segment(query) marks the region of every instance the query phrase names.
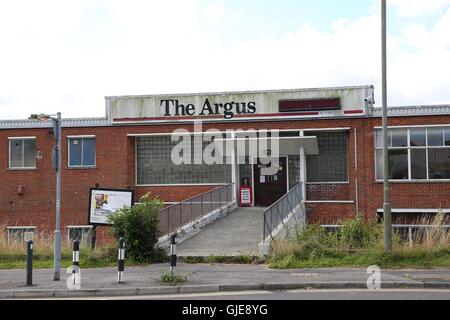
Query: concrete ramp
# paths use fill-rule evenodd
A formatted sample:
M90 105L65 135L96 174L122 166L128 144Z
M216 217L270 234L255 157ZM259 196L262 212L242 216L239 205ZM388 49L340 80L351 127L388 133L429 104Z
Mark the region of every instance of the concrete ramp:
M258 244L262 241L263 235L263 215L264 208L239 208L227 216L204 229L191 238L184 241L177 246L177 255L180 257L205 257L213 255L216 256L238 256L242 254L255 256L258 255Z

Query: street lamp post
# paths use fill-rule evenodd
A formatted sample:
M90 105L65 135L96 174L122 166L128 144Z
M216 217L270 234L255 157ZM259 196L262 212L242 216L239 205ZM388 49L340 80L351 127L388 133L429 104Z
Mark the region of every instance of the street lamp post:
M56 145L54 152L53 161L54 168L56 172L56 224L55 228L54 249L54 280L59 282L60 278L61 252L61 232L60 227L61 223L60 219L61 209L61 113L57 113L57 117L52 119L55 139Z
M383 220L384 220L384 231L385 249L387 254L392 254L392 227L391 208L389 192L389 168L388 145L388 123L387 100L387 77L386 34L386 0L382 0L382 77L382 119L383 155L384 189Z

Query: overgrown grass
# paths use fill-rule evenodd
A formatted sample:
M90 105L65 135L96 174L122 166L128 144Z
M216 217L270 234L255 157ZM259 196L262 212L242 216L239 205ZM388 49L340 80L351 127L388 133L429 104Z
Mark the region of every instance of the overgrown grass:
M303 268L326 267L366 267L370 265L375 265L386 268L399 268L412 267L417 268L450 267L450 233L439 227L450 222L442 213L422 219L417 223L432 225L436 227L421 230L414 235L413 244L401 238L399 234L394 234L393 241L393 255L386 255L383 243L383 225L370 221L365 221L360 214L354 219L343 220L341 229L336 232L329 231L317 225L308 225L302 230L291 232L285 240L276 240L273 244L269 262L271 268Z
M160 280L161 284L172 286L175 286L179 284L187 281L187 276L183 275L179 275L173 274L173 275L169 272L165 272L161 275Z
M23 241L7 242L6 231L5 226L0 226L0 269L24 269L26 266L26 245ZM87 247L80 247L80 268L86 268L112 267L117 266L117 244L113 242L93 250ZM46 233L44 232L34 235L33 244L33 268L40 269L53 267L53 238ZM72 249L70 244L63 241L61 253L61 267L65 268L72 265ZM125 265L132 266L143 265L151 263L153 261L143 262L137 262L127 257Z

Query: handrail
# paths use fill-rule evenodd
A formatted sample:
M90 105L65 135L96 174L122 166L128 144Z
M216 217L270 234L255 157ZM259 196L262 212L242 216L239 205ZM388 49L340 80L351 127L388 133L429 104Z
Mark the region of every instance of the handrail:
M182 201L176 204L171 205L164 208L159 211L159 232L163 234L169 234L177 230L181 227L195 220L200 217L220 208L225 205L233 201L233 183L220 186L208 191ZM203 205L208 202L207 206Z
M165 207L159 211L166 209L177 206L185 202L191 201L193 199L199 197L203 195L208 194L219 189L230 186L230 185L234 185L234 183L230 183L232 184L224 184L221 186L216 187L216 188L205 192L197 195L190 198L185 199L181 201L166 207Z
M269 210L278 204L283 200L298 187L302 185L302 183L300 183L298 184L288 192L284 195L278 200L269 207L264 210L267 211Z
M450 225L435 225L417 224L395 224L391 226L394 228L436 228L440 227L445 228L450 228ZM341 225L321 225L321 227L326 228L339 228L343 226Z
M302 205L302 188L303 184L299 183L282 197L269 207L264 210L263 215L264 220L263 231L263 238L264 240L270 235L273 241L273 231L281 225L285 227L284 225L284 221L295 208ZM296 215L294 213L293 217L297 221ZM303 213L304 218L304 212L302 209ZM293 195L295 197L292 199Z

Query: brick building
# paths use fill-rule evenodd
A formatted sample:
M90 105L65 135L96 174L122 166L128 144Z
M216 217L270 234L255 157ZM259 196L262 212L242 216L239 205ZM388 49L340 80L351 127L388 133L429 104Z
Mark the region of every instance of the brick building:
M381 110L373 106L374 88L370 86L355 87L175 95L106 97L106 118L63 119L62 132L62 235L68 235L71 230L88 230L89 189L98 184L102 187L134 190L136 200L149 191L169 203L177 202L225 184L234 183L235 193L246 177L253 189L253 205L265 207L299 183L304 183L303 194L307 215L310 222L333 223L344 217L352 217L358 211L371 218L377 218L383 205L381 122ZM441 210L450 210L450 105L432 106L389 107L389 153L393 218L395 222L410 223L425 214L433 214ZM40 232L53 230L55 222L55 173L52 166L52 153L54 139L51 121L27 120L2 120L0 126L0 224L9 227L10 234L18 234L29 229ZM231 153L224 152L223 157L243 160L236 163L205 164L199 163L177 165L170 161L171 152L178 142L171 139L173 130L186 130L177 137L194 137L188 144L195 150L195 137L214 129L216 141L234 141ZM256 130L256 140L262 141L266 130L276 130L280 146L278 174L264 175L257 157L247 152L240 154L235 147L236 140L247 137L249 130ZM211 141L201 141L201 153Z

